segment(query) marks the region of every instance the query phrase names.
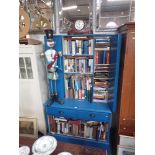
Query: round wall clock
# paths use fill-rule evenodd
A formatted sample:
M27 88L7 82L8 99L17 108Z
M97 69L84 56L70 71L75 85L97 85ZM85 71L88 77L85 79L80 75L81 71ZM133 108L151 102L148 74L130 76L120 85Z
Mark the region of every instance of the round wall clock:
M78 30L82 30L84 28L85 24L83 20L76 20L75 23L75 28Z

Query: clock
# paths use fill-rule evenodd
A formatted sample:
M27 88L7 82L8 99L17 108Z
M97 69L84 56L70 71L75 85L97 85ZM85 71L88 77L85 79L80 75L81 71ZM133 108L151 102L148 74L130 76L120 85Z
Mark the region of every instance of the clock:
M92 34L93 33L91 28L90 27L89 21L87 20L78 19L74 21L68 32L68 34Z
M75 25L74 25L76 30L82 30L84 28L85 24L83 20L77 20L75 21Z

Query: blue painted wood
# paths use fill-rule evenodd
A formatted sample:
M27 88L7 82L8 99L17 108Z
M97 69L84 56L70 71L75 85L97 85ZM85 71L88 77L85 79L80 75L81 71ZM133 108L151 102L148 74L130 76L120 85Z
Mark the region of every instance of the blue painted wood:
M50 101L49 99L45 105L45 113L46 117L45 117L47 128L48 126L48 133L51 134L50 129L48 125L48 115L52 115L58 117L62 117L76 119L97 121L106 122L109 124L108 133L108 140L104 142L81 138L79 137L67 136L60 134L55 134L54 136L59 140L72 143L90 146L110 149L110 145L109 141L111 124L112 120L111 118L112 116L112 112L116 112L117 103L118 85L119 73L119 69L121 41L121 35L110 35L111 37L110 41L112 46L111 49L111 63L116 65L115 71L111 73L114 77L115 79L114 88L115 86L114 93L114 100L113 102L105 103L101 103L93 102L91 103L86 100L64 99L65 94L64 85L64 75L69 73L65 73L62 71L59 72L59 81L57 82L59 95L64 101L64 105L61 105L55 102L51 106L47 106L47 105ZM56 51L62 51L63 47L62 48L62 43L63 37L70 36L74 37L83 36L89 36L95 38L103 36L110 36L108 35L96 34L94 35L90 34L86 35L86 34L81 35L76 34L78 35L54 35L54 40L56 43L54 47ZM62 57L61 62L62 68L63 70L63 61L65 56L73 56L71 55L66 55ZM95 117L91 117L91 113L95 115ZM48 48L45 43L45 48L46 50ZM60 64L60 58L57 63ZM94 51L93 49L93 55L92 55L94 58ZM45 38L45 42L46 42L46 36ZM91 75L94 76L94 73ZM94 43L95 45L95 41L94 39ZM74 73L70 73L68 74L72 74Z
M49 133L51 131L50 127L48 123L48 116L46 110L47 112L46 107L46 103L42 106L44 106L44 110L45 118L46 132Z
M85 110L85 111L66 109L62 108L61 109L55 108L47 108L46 112L49 116L50 115L57 117L63 117L69 119L81 120L88 121L94 121L103 122L107 122L109 123L111 119L111 115L104 112L104 113L95 112L94 110L94 112Z
M49 133L49 135L51 135L55 137L56 139L64 142L78 144L82 145L89 146L97 148L105 149L109 149L110 146L109 141L97 141L92 139L80 138L81 137L68 136L60 134L53 134Z
M112 112L116 112L117 108L117 104L118 88L119 72L120 60L121 44L121 39L122 37L119 33L116 37L112 38L112 49L115 54L116 54L115 58L116 56L115 60L116 58L116 65L115 76L114 89L115 87L114 92L114 101L113 103L109 103L109 105L111 109Z
M81 54L83 55L79 54L73 54L75 55L71 54L65 54L62 56L70 56L79 57L83 57L92 56L93 57L95 55L85 54Z
M83 74L92 75L94 73L86 73L74 72L64 72L64 74Z
M64 103L63 105L59 105L61 104L54 102L56 103L54 103L49 107L54 108L62 108L66 109L77 110L77 109L79 110L90 111L101 112L105 113L103 112L110 114L112 113L108 105L108 104L93 102L91 103L86 100L80 100L70 99L66 99L65 98Z

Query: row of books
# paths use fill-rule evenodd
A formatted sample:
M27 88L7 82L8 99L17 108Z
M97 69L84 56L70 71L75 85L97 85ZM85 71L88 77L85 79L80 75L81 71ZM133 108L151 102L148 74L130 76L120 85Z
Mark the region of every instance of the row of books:
M111 53L110 55L110 50L100 50L102 51L96 50L95 53L95 64L110 64L110 59Z
M93 59L85 58L77 58L77 57L73 59L64 59L64 72L73 72L88 73L93 73Z
M50 127L51 133L55 134L55 133L59 134L70 135L76 136L84 138L93 139L98 141L99 140L107 140L108 138L108 124L103 122L89 121L76 120L61 118L56 117L52 116L49 116L48 119Z
M64 50L63 55L79 55L86 54L93 55L93 39L89 40L74 40L68 39L70 40L65 39L64 42Z
M81 99L85 99L91 102L92 100L92 77L89 77L77 75L65 75L65 96L66 98Z

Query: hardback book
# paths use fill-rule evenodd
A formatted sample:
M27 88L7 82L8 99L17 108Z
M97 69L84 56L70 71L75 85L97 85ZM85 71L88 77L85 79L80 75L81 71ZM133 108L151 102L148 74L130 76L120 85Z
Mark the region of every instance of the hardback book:
M93 47L94 43L94 40L92 39L90 40L89 41L89 53L88 51L89 55L93 55L93 51L94 45Z
M65 39L64 42L64 54L63 52L64 55L69 53L67 52L69 51L68 48L68 40Z
M83 54L88 54L89 46L89 41L87 40L83 40Z
M72 40L72 53L70 54L75 55L76 53L76 44L75 40Z

